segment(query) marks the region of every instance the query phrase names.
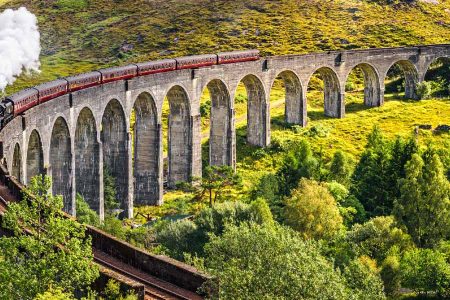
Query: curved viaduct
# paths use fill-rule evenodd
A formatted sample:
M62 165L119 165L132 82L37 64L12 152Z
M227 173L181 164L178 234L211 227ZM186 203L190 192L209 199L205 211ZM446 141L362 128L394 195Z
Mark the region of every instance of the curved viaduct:
M207 87L211 95L210 164L236 166L236 142L234 118L234 98L238 84L242 81L248 93L247 128L247 142L263 147L270 143L270 90L275 79L281 77L284 81L286 89L285 121L305 126L307 117L306 92L309 80L316 71L321 75L324 81L324 113L328 116L340 118L345 117L345 83L350 72L357 66L364 72L364 101L367 106L381 106L384 101L384 80L390 67L397 63L404 72L406 81L405 88L406 97L415 98L415 85L422 81L429 66L436 59L450 56L450 44L412 47L340 51L302 55L276 56L249 62L221 65L197 69L179 70L104 84L59 97L31 109L8 124L0 133L0 140L3 146L2 156L10 173L26 184L32 176L44 172L53 177L53 193L63 195L65 211L76 214L75 194L79 192L100 215L104 215L103 186L104 165L116 178L122 207L130 217L134 203L141 204L159 205L162 201L164 164L163 160L162 107L165 100L169 102L170 110L168 121L168 183L173 186L177 181L186 181L193 176L201 176L201 135L200 96ZM134 136L129 129L133 110L135 115Z

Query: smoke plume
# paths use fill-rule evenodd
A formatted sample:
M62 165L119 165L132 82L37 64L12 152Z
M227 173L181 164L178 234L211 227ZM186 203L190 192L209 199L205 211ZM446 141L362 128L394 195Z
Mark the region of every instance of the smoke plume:
M40 44L40 35L38 29L36 16L30 13L26 8L22 7L17 10L8 9L0 14L0 92L4 90L6 86L13 83L17 77L24 71L38 71L40 66L39 57L41 49Z

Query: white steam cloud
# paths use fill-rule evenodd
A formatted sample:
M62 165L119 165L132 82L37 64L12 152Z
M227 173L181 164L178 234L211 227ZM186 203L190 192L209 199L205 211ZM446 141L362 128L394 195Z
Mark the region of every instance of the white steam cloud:
M25 8L22 7L17 10L8 9L0 14L0 92L4 90L6 86L13 83L17 77L24 71L38 71L40 66L39 57L41 49L40 42L40 35L37 24L37 18Z

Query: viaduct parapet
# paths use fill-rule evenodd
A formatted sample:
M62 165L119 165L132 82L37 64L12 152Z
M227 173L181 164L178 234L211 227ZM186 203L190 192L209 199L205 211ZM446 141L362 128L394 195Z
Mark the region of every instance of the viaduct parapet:
M3 158L9 172L26 185L32 176L43 172L53 177L53 193L63 194L65 211L76 215L75 196L79 192L100 215L104 215L103 178L104 166L116 178L118 185L118 196L127 215L131 217L134 204L158 205L162 203L163 179L166 172L169 186L202 175L200 97L205 89L209 90L211 97L209 164L214 165L229 165L234 167L236 163L236 144L234 100L238 83L243 82L248 93L247 118L247 143L263 147L270 145L270 91L276 78L281 77L286 87L285 118L287 122L305 126L307 118L307 102L306 93L309 80L315 72L320 73L324 81L324 114L341 119L345 116L345 85L348 75L354 68L359 67L364 73L364 102L368 107L381 106L384 102L384 80L390 67L397 63L405 74L405 97L415 98L415 86L422 81L432 61L442 57L450 57L450 44L412 47L338 51L323 53L269 57L254 61L221 65L195 69L178 70L109 83L68 94L44 103L29 110L6 125L0 133L0 140L3 146ZM168 167L164 168L162 109L164 101L168 101L170 106L168 121ZM135 121L134 134L129 131L133 112Z

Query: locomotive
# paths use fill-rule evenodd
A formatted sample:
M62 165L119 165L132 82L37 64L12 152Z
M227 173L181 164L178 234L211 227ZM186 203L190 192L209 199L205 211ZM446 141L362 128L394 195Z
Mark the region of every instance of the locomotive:
M178 70L191 69L216 65L235 63L258 60L260 58L258 50L247 50L243 51L224 52L215 54L198 55L133 64L125 66L109 68L59 79L30 88L9 96L0 102L0 128L2 128L15 117L23 113L27 110L35 106L53 99L62 95L106 83L122 80L127 80L135 77Z

